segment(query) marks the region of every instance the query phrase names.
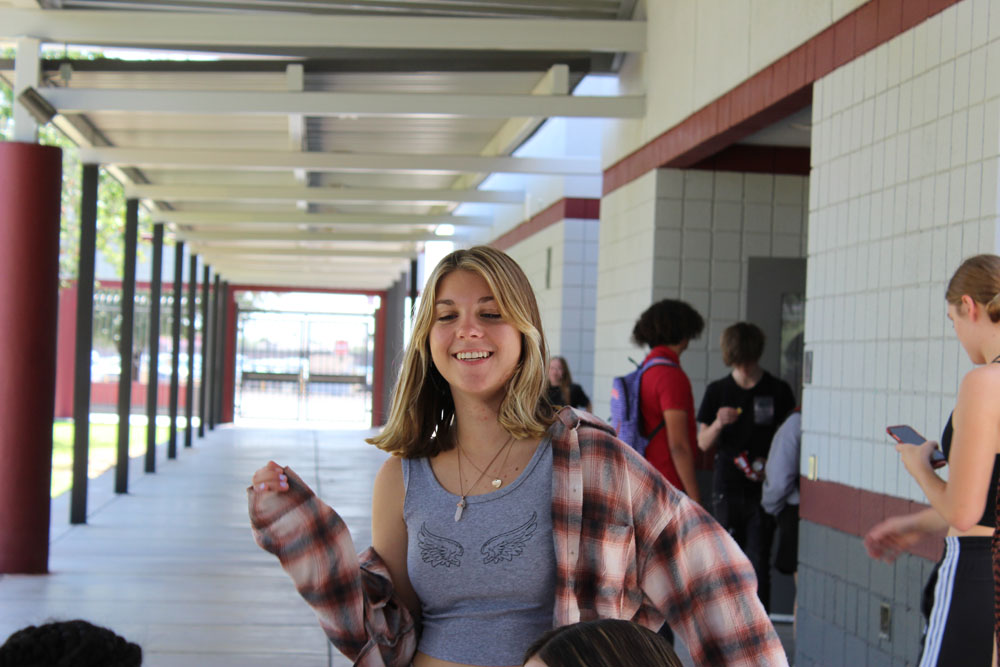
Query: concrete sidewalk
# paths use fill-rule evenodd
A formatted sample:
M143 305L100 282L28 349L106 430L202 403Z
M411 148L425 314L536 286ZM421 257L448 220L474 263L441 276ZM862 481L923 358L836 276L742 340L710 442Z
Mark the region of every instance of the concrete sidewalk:
M22 626L49 621L81 618L109 627L143 647L146 667L300 665L307 667L351 664L330 647L309 608L299 597L274 557L255 546L249 529L245 494L252 472L272 458L293 468L343 515L362 549L370 543L370 493L372 480L385 455L362 442L368 431L241 428L219 428L169 462L160 451L156 475L142 474L142 458L132 460L129 495L117 496L112 492L113 470L90 482L88 525L68 526L68 493L53 501L49 576L0 575L0 641Z

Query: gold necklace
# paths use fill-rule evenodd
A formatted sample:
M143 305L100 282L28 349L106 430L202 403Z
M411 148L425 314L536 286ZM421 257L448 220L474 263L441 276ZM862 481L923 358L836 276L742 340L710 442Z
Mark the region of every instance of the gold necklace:
M466 493L464 489L461 461L462 459L462 450L460 444L456 437L456 443L458 447L458 462L460 493L460 499L458 502L454 519L457 523L462 517L464 509L467 505L466 500ZM510 436L506 444L499 449L487 466L487 469L492 466L503 450L508 448L513 441L513 436ZM480 475L473 483L470 487L470 491L474 488L485 475L485 471L480 471Z
M484 476L492 463L486 467L486 470L479 468L464 451L459 444L460 457L463 454L472 466ZM509 458L510 451L513 440L511 437L504 446L507 450L504 460L498 470L498 473L503 471ZM491 480L491 484L494 488L498 489L502 486L503 480L499 475Z

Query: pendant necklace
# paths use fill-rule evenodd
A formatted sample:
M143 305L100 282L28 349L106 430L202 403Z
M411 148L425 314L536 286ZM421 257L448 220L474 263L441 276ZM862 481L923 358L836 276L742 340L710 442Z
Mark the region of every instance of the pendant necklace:
M464 489L461 461L462 459L462 448L456 437L456 443L458 447L458 461L460 492L460 500L458 501L454 519L457 523L462 517L463 512L466 505L466 493ZM505 445L499 449L486 467L486 470L490 468L504 449L508 449L508 457L509 455L509 447L513 441L513 436L511 436ZM480 470L480 474L470 487L470 491L482 480L485 475L485 470ZM495 488L499 488L498 480L493 480L493 484ZM474 468L479 469L473 464Z
M460 455L464 455L465 457L474 468L476 470L485 475L487 471L492 464L492 460L485 470L478 467L464 451L459 444ZM507 448L507 452L499 470L501 472L503 471L508 461L513 438L510 438L507 442L501 449ZM498 490L502 485L503 481L499 474L497 477L491 480L491 485Z

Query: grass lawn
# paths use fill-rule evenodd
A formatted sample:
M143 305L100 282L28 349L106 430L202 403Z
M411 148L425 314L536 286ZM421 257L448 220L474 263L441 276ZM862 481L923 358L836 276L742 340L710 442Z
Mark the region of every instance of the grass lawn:
M53 429L53 455L51 489L51 497L62 494L72 486L73 438L74 422L54 422ZM90 428L90 443L88 459L88 476L93 479L115 465L116 457L118 424L91 423ZM130 426L129 446L129 457L143 456L146 449L146 425L134 424ZM169 436L169 428L165 426L157 426L156 442L164 442Z

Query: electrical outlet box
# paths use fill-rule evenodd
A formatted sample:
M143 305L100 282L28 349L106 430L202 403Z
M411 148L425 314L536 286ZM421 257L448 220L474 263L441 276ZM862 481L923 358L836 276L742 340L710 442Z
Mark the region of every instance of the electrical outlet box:
M885 640L891 640L891 635L892 617L891 606L887 603L881 603L879 617L879 638Z

